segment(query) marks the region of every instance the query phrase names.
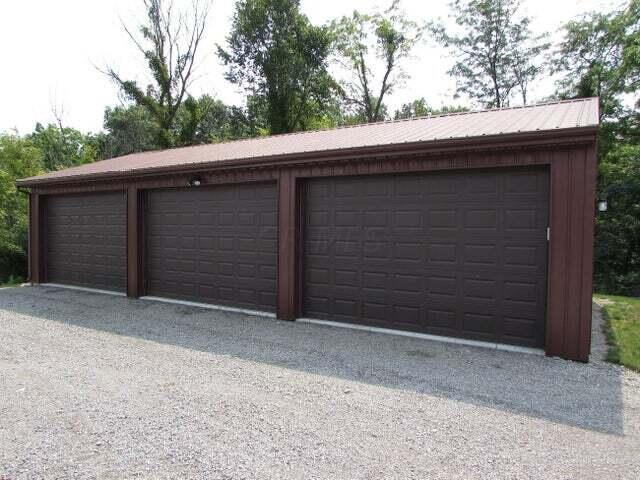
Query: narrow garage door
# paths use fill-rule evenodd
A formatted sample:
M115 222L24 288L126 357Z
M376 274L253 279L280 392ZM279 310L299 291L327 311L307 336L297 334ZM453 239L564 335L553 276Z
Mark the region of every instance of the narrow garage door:
M111 192L90 194L54 196L47 197L45 237L46 249L46 277L48 282L108 290L123 292L126 290L126 204L124 192Z
M209 187L157 190L149 192L147 200L146 227L147 249L147 295L186 300L270 312L275 311L277 242L276 221L276 188L274 184L244 184Z
M542 347L544 330L547 250L546 229L548 222L548 170L540 168L505 170L313 179L305 187L304 271L303 310L307 317L534 347Z

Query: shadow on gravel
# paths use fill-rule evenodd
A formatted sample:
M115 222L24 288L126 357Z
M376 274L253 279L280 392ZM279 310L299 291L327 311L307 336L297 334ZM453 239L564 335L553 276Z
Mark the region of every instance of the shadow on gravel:
M75 326L167 344L217 355L225 355L309 373L435 396L610 434L623 435L622 395L619 369L599 361L583 364L531 355L497 351L359 331L266 319L239 314L49 287L26 287L0 290L0 309Z

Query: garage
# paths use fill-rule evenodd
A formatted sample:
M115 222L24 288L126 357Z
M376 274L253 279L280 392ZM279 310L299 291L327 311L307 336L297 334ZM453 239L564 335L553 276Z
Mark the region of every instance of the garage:
M205 304L218 308L242 310L287 321L298 321L532 352L587 362L590 354L593 242L599 111L596 97L525 106L392 121L131 154L17 181L29 194L29 276L31 284L54 283L123 292L130 297Z
M126 292L126 206L124 193L119 192L74 195L52 196L46 200L46 274L49 282L54 283L121 292Z
M270 312L275 312L277 239L276 222L276 185L271 183L232 185L200 189L195 188L155 190L148 193L145 215L146 237L147 295Z
M546 168L505 170L317 179L308 180L305 188L304 271L304 316L329 320L534 347L543 347L546 281L548 206L548 172Z

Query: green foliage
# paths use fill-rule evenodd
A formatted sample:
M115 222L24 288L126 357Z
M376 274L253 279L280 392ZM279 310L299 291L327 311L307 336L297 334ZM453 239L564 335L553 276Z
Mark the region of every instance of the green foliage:
M404 104L399 109L395 111L394 118L395 120L402 119L406 119L432 115L440 115L468 111L468 107L457 105L445 105L439 108L434 108L428 105L427 100L423 97Z
M27 219L28 199L27 195L17 191L14 180L41 174L44 170L41 152L29 138L25 139L12 135L1 134L0 139L0 283L6 282L10 277L26 277L28 220Z
M621 144L640 145L640 112L637 110L633 110L626 108L622 108L619 112L619 116L610 120L605 119L601 121L598 140L599 158L601 161L607 154L607 153Z
M607 355L607 360L640 372L640 299L627 297L596 295L596 302L602 306L605 322L604 329L609 347Z
M599 196L608 200L608 211L598 215L596 219L595 267L594 280L595 290L603 292L640 296L640 145L621 145L612 148L600 162L599 171Z
M104 114L104 125L105 133L98 135L99 156L103 158L110 158L133 153L161 148L157 141L159 135L157 123L144 107L136 105L127 106L107 107Z
M354 11L351 17L345 17L331 23L331 29L334 39L337 63L350 74L350 79L341 82L341 93L347 108L352 116L370 123L386 119L385 97L389 95L406 80L407 75L402 68L402 63L410 54L415 45L420 41L424 29L415 22L408 19L399 9L399 0L394 0L390 8L383 13L369 15ZM381 63L379 67L373 67L377 63Z
M622 12L620 20L621 26L624 30L622 51L621 55L622 59L618 74L622 80L624 91L630 93L636 93L640 87L640 0L631 0L626 10ZM636 103L636 107L640 106Z
M450 5L454 13L456 24L464 30L459 33L449 32L443 25L432 25L433 32L437 40L446 47L451 48L458 59L449 73L457 79L457 91L467 95L473 100L488 108L508 106L515 90L519 89L523 104L527 103L528 85L543 72L544 66L539 57L550 45L544 41L546 35L533 36L530 30L530 18L519 14L520 0L454 0Z
M227 106L223 102L208 95L204 95L197 100L192 98L185 101L178 113L176 121L181 145L186 145L211 143L256 136L261 133L260 112L255 111L260 108L252 99L248 99L248 104L254 107L245 109L234 106Z
M18 286L23 283L25 281L24 277L10 275L6 281L0 283L0 288L2 288Z
M627 114L620 93L637 91L639 83L640 57L639 53L640 35L640 0L632 0L624 10L607 13L595 12L586 15L581 19L569 22L564 26L565 34L554 61L554 71L565 74L559 83L559 94L563 97L585 97L598 96L600 100L600 114L601 120L619 119Z
M90 135L86 135L72 128L55 126L51 124L45 127L38 123L33 133L28 136L31 143L40 150L44 169L48 171L53 170L58 170L91 162L96 159L98 146L95 138Z
M175 146L202 144L255 136L264 132L264 126L254 104L253 109L228 106L207 94L199 98L188 97L181 105L177 112L171 134ZM163 148L158 142L158 125L145 108L137 105L112 107L105 110L104 124L105 132L95 137L99 158L109 158L139 152ZM248 104L253 106L252 100L248 99Z
M300 12L300 0L238 0L233 18L231 33L227 39L227 49L218 46L218 54L227 68L226 79L243 87L254 100L254 104L263 107L264 117L270 133L275 134L307 129L325 117L327 107L332 101L334 82L327 72L327 60L331 43L331 38L326 28L311 25L307 17Z

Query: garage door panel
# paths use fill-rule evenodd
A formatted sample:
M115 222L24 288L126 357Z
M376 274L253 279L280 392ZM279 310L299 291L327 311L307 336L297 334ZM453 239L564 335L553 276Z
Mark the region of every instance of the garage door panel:
M548 171L542 167L521 169L366 177L311 179L305 186L304 275L303 309L305 315L342 321L532 346L542 346L545 310L548 203Z
M471 334L477 334L485 336L485 335L489 338L494 337L496 333L496 316L494 312L488 311L482 313L476 309L463 312L462 319L462 327L465 332Z
M421 308L412 306L402 305L391 305L390 314L386 318L390 315L395 318L400 328L413 330L423 328L421 317Z
M372 320L372 321L385 322L390 315L391 307L386 303L382 303L374 301L363 301L362 306L362 315L364 318L368 318Z
M500 262L499 253L501 249L501 245L477 242L479 243L468 244L464 244L462 251L462 256L463 264L466 268L475 267L481 268L498 267Z
M440 333L450 334L456 330L457 326L457 311L447 304L438 305L437 302L427 304L423 311L423 322L427 327L440 330Z
M537 271L539 266L543 263L545 252L538 244L525 243L505 242L503 249L503 263L504 267L528 272Z
M503 335L511 338L515 341L525 342L534 345L537 333L537 327L535 319L525 318L506 315L503 318Z
M149 281L146 294L256 310L275 311L277 242L276 217L276 197L274 184L244 184L210 187L149 191L147 202L146 230L149 247L147 253L147 274Z
M305 314L312 317L318 315L326 315L326 313L330 311L330 302L328 296L319 295L315 295L311 292L307 292L305 299Z
M364 288L376 289L380 289L385 291L389 288L390 284L390 276L391 274L385 271L376 271L372 269L370 270L363 270L362 275L362 284ZM368 264L367 268L372 268L372 266Z
M505 181L504 197L511 203L521 202L530 203L541 197L548 197L549 189L549 184L548 179L540 176L535 172L531 171L529 172L515 172L507 177Z
M79 195L48 196L46 206L46 277L49 282L124 292L126 287L126 200L124 192L109 192L105 193L91 193Z

